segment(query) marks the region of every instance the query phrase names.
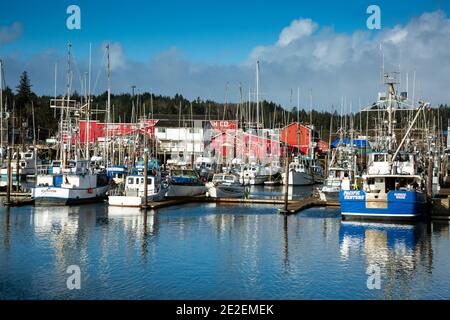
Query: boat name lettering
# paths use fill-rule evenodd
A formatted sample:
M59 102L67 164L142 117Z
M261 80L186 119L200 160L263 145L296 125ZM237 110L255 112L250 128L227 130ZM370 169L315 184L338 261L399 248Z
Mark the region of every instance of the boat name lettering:
M359 192L360 191L345 191L344 194L344 199L347 200L364 200L364 195Z
M394 197L397 199L406 199L406 193L394 193Z

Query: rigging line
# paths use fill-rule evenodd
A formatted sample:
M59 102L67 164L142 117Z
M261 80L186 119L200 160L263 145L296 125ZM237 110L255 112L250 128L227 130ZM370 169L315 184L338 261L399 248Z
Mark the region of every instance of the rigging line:
M107 53L105 49L105 51L102 60L102 62L97 74L96 80L94 84L94 88L93 88L92 92L96 92L99 79L104 67L105 67L106 55Z
M83 80L81 76L80 70L77 63L74 55L72 53L72 59L75 69L76 73L78 76L80 83L81 88L80 91L81 91L80 94L83 95Z

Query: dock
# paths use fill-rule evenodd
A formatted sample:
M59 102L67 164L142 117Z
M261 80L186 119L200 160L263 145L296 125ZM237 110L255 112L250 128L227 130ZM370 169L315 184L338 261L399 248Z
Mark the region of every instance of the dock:
M15 197L11 198L9 204L6 200L6 198L3 202L4 207L5 206L14 207L20 207L22 206L33 205L35 200L30 197L25 197L19 196L21 197Z
M11 197L30 197L31 199L31 192L12 192L10 193ZM4 192L0 192L0 197L5 197L7 196L7 192L5 190Z
M434 220L450 220L450 196L446 196L448 197L435 198L431 200L431 219Z
M140 208L150 210L156 210L162 208L190 203L207 203L230 204L261 204L283 206L285 201L278 199L265 199L243 198L214 198L203 196L195 196L197 197L179 198L172 198L157 202L150 202L146 209L144 206ZM328 202L322 201L314 197L310 197L299 200L288 200L288 209L285 213L280 207L279 209L280 213L287 214L294 214L313 207L339 207L339 202Z
M314 207L340 207L340 206L339 202L337 202L323 201L313 197L311 197L300 200L293 201L289 203L286 210L283 208L279 209L280 214L295 214L307 209Z

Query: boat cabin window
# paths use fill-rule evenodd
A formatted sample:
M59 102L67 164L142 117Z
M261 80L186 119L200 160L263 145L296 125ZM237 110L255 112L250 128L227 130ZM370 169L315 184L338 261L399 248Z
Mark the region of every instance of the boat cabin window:
M326 180L325 182L325 186L330 187L340 187L341 185L341 180Z
M76 163L73 161L69 161L68 164L68 168L75 168L76 167Z
M409 155L405 154L400 154L396 157L396 161L403 162L408 162L409 160Z
M129 185L134 184L134 178L130 177L129 179L128 177L128 184L131 184Z
M374 157L374 162L386 162L386 155L384 154L375 154Z

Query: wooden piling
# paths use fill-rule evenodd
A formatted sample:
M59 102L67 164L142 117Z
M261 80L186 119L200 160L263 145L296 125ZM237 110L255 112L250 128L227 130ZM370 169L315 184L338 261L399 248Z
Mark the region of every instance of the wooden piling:
M12 182L11 157L12 149L8 147L7 170L7 187L6 200L5 205L9 206L11 202L11 196Z
M430 158L428 163L427 178L427 196L431 198L433 194L432 188L433 184L433 163L434 165L432 158Z
M147 210L148 206L148 153L146 152L144 152L144 209Z
M19 173L20 169L20 149L18 146L16 153L16 191L19 192L20 188L20 177Z
M289 213L288 208L288 199L289 181L289 164L288 157L286 157L285 160L285 168L284 195L284 205L282 209L278 209L281 214L287 214Z

